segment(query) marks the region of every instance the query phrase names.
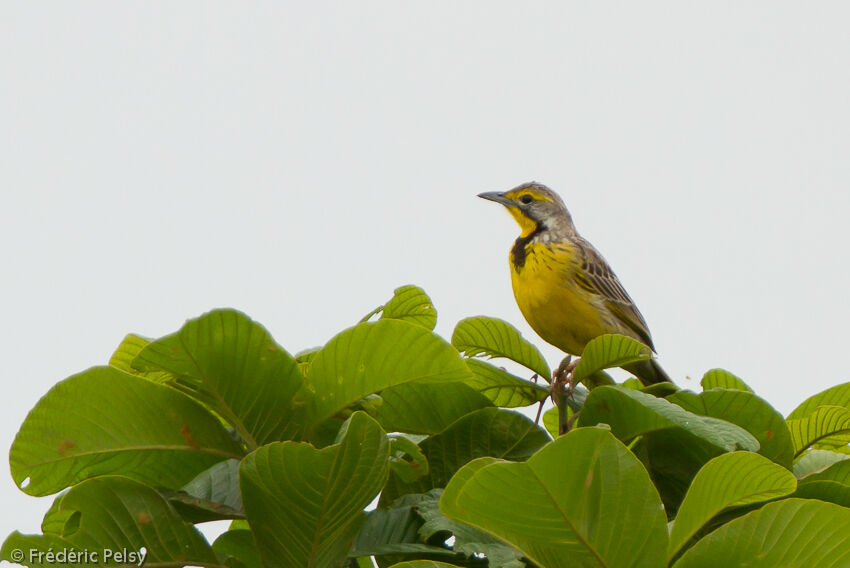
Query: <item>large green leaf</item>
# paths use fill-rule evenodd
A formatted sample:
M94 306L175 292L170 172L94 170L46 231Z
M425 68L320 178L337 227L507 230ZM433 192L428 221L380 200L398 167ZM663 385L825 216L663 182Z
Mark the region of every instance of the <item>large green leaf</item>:
M850 409L850 381L830 388L822 392L809 397L788 415L789 420L797 419L806 417L813 413L819 406L841 406Z
M841 406L821 406L804 418L790 419L787 422L794 446L794 456L797 457L814 444L830 447L846 445L850 442L850 410Z
M549 394L549 388L516 376L503 369L477 359L467 359L467 364L473 374L473 378L466 383L481 393L499 407L522 407L536 403L546 398Z
M751 388L741 379L735 375L722 369L712 369L705 373L701 380L701 386L706 391L718 388L739 390L749 392L753 392Z
M777 501L729 522L699 541L675 563L674 568L715 568L719 566L757 568L843 568L850 565L850 540L846 536L850 531L850 509L822 501L795 498Z
M25 550L28 556L33 550L46 553L52 547L54 553L65 548L97 554L96 562L110 565L121 564L139 564L142 558L147 565L162 566L195 565L218 566L217 558L201 534L190 524L182 520L169 503L152 488L127 478L112 476L106 476L82 482L70 490L49 514L62 516L62 532L45 535L23 535L14 532L3 545L1 558L9 561L14 548ZM111 553L127 553L123 563L114 558L106 558ZM40 565L40 562L20 562L28 566ZM47 519L47 526L59 526ZM139 555L142 549L146 550L144 558Z
M508 463L488 458L471 462L454 476L444 492L439 506L444 515L487 531L517 548L537 564L550 568L585 566L663 566L665 559L667 536L663 508L646 471L633 454L607 431L595 428L580 428L561 437L545 447L524 463Z
M343 428L340 443L318 450L306 443L286 442L269 444L248 455L240 466L240 482L244 506L265 567L317 567L332 566L344 558L365 517L362 510L384 486L388 469L388 443L386 435L377 423L363 412L355 412Z
M722 451L732 451L740 449L755 451L759 448L757 440L744 429L723 420L692 413L663 399L631 389L618 386L602 386L591 391L587 398L578 419L578 426L591 426L602 423L610 425L613 434L624 441L628 441L639 435L668 428L680 428L693 436L711 444Z
M437 318L437 313L429 296L420 287L413 285L405 285L396 289L392 298L383 306L381 318L404 320L423 327L429 330L434 330Z
M455 349L438 336L424 328L401 320L386 319L371 323L361 323L337 335L319 352L313 357L307 376L306 386L313 393L308 414L310 423L315 425L367 396L395 386L419 381L437 383L465 382L471 374L463 360Z
M668 558L672 558L691 537L713 517L726 508L761 502L791 494L796 490L796 480L790 471L757 454L746 452L733 452L718 456L702 467L695 477L680 507L671 531L668 549Z
M579 362L574 371L573 376L574 381L581 382L598 372L608 368L619 367L652 358L652 350L647 346L631 338L616 334L606 334L597 337L588 342L583 351Z
M177 489L213 464L227 458L241 458L242 452L217 419L199 404L173 389L130 375L111 367L95 367L60 382L41 399L26 418L10 449L10 466L15 483L30 495L47 495L91 477L107 474L120 474L162 487Z
M458 419L478 409L492 406L492 401L466 383L435 383L416 381L392 387L382 391L375 405L367 410L382 426L387 431L393 431L422 434L431 434L439 432Z
M545 360L539 350L524 338L516 328L504 320L483 316L477 316L461 320L456 326L453 333L451 342L458 350L463 352L469 357L480 355L508 358L533 371L548 381L551 376L551 372Z
M679 391L667 397L668 401L672 402L691 412L724 420L744 428L758 440L760 446L758 452L768 458L786 467L790 467L794 451L790 432L783 417L768 403L754 394L740 390L730 390L717 388L698 394L687 391Z
M526 460L550 440L546 432L525 416L514 411L494 408L486 408L471 413L449 426L445 430L422 441L418 446L428 459L429 474L407 484L395 474L391 476L382 494L382 503L387 503L406 493L423 493L432 488L445 486L456 471L473 459L488 456L514 461Z
M164 382L206 404L233 427L250 449L272 441L287 439L295 435L293 397L301 386L302 376L294 359L276 343L264 328L243 314L234 310L215 310L188 322L177 332L147 345L132 362L133 367L142 372L165 371L172 376Z

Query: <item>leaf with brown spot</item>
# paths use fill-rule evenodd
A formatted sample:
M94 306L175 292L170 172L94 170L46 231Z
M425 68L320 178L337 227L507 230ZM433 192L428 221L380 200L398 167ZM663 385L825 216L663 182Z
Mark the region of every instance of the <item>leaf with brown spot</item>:
M213 567L221 565L212 549L198 530L190 523L184 520L160 493L151 487L125 477L107 475L83 481L58 498L44 519L43 528L45 534L25 535L15 532L6 539L0 554L0 560L9 560L15 548L45 554L52 546L54 554L62 548L81 550L139 551L143 547L147 550L146 563L151 566L180 566L185 565ZM72 530L66 530L69 519L78 519ZM67 563L76 566L102 565L97 563ZM47 566L46 562L26 563L31 566ZM49 527L60 528L60 533L50 532ZM60 561L49 565L63 565Z
M9 452L9 461L13 478L18 486L29 477L24 492L33 495L48 495L96 476L120 475L159 487L177 489L214 464L230 457L242 458L242 450L216 417L198 403L169 387L122 371L114 367L95 367L57 383L35 406L22 425Z
M64 456L67 452L75 446L75 444L68 440L62 440L59 444L58 450L60 454Z
M183 424L180 433L181 437L185 440L188 445L194 449L199 449L199 446L193 437L191 431L187 425Z

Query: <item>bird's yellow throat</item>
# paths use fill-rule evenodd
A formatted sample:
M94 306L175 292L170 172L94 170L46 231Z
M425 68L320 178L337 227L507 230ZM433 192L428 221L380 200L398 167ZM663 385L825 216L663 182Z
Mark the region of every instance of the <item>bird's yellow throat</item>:
M538 223L529 217L516 207L506 207L519 225L521 229L520 238L525 238L529 236L533 233L538 230Z

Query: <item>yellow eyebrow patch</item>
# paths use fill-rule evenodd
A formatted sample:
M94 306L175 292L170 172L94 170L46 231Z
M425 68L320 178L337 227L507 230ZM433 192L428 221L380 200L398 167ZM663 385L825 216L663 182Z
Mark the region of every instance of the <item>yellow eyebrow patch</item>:
M523 188L525 189L513 190L506 193L505 196L511 199L515 200L519 200L525 196L529 196L536 201L541 201L552 202L552 199L546 195L527 188Z

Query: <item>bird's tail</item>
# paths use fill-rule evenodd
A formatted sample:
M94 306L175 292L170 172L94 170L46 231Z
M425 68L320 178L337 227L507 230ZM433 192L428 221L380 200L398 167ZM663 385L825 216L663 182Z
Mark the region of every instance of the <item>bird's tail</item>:
M641 361L624 366L623 368L629 372L633 373L641 382L645 387L653 384L665 382L673 382L660 365L655 358L647 360Z

